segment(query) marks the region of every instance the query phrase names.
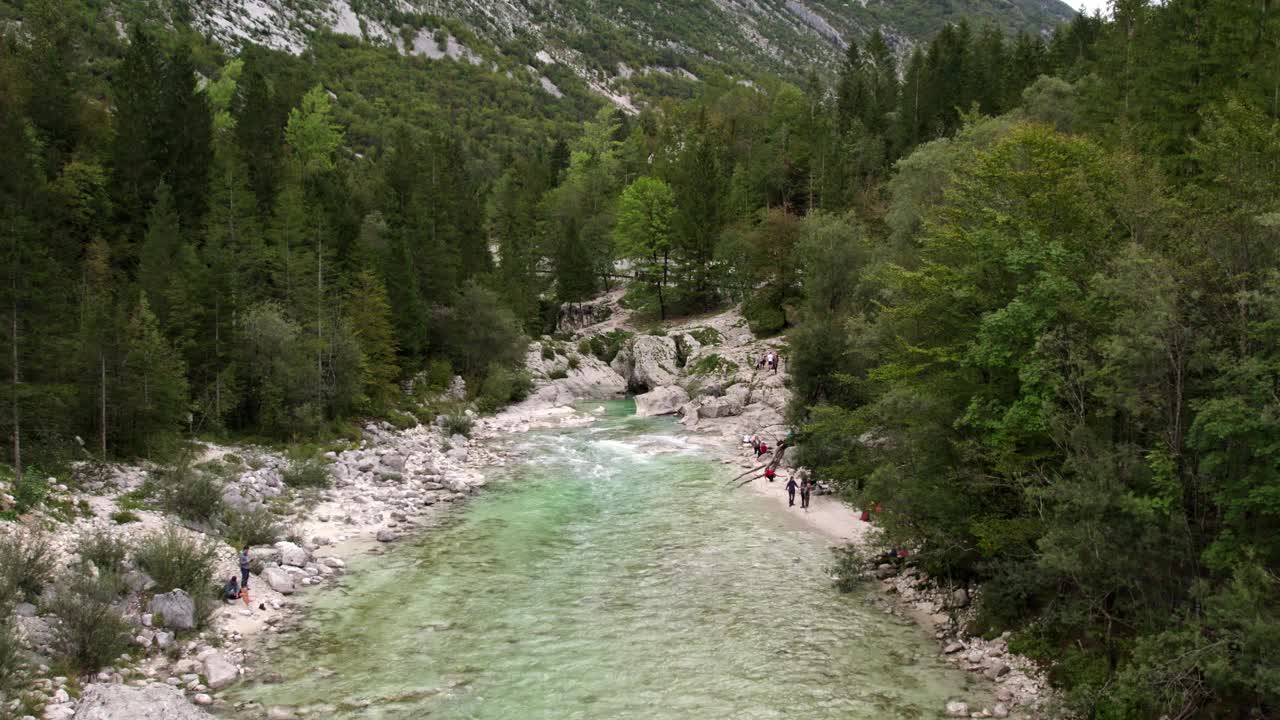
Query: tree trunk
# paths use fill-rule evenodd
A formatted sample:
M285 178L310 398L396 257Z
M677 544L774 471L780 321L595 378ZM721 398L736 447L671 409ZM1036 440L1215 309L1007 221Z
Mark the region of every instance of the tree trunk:
M106 461L107 445L107 416L106 405L107 401L106 378L105 353L100 350L100 450L103 461Z
M16 267L13 271L12 284L12 336L11 340L12 362L12 417L13 429L12 434L13 456L13 465L15 477L15 484L20 484L23 479L23 470L21 450L21 435L19 389L20 384L19 353L18 346L19 342L18 329L17 274Z

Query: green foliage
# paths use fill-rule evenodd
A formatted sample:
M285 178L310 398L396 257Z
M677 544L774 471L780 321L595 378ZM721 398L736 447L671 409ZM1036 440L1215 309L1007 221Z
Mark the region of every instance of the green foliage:
M729 375L735 373L738 368L736 363L715 353L711 353L701 357L687 369L689 373L695 375Z
M611 363L628 340L635 336L633 332L617 329L604 334L590 336L588 340L592 354L605 363Z
M118 602L125 589L124 583L116 572L102 570L94 577L85 566L70 568L59 581L51 608L60 620L56 630L57 643L66 661L73 667L83 672L92 671L110 664L128 648L130 627L117 608Z
M19 685L25 671L25 653L21 643L18 638L14 627L10 608L5 607L4 619L0 621L0 693L8 694Z
M525 370L513 370L501 365L493 364L488 368L476 399L477 405L482 412L490 413L495 412L510 403L525 399L532 390L533 384L532 376Z
M839 592L844 593L855 592L864 586L863 571L867 561L855 546L832 547L833 563L829 570L834 585Z
M709 347L723 343L723 337L719 331L714 328L707 327L705 328L695 328L686 333L696 340L704 347Z
M155 581L157 588L163 588L162 592L180 588L186 592L195 600L198 617L202 620L212 608L219 589L214 576L219 551L213 542L190 536L172 525L162 530L154 531L140 539L134 549L133 558L138 567Z
M553 346L547 343L543 343L541 351L541 357L545 360L554 360L556 357L556 353Z
M631 183L620 196L614 235L616 246L623 257L633 260L636 264L637 279L649 285L657 297L660 319L665 319L667 306L664 297L664 290L670 282L670 264L672 248L671 235L672 218L675 212L675 197L669 185L660 179L644 176Z
M579 356L569 356L567 362L567 369L570 371L579 369L581 365L581 360Z
M556 380L568 378L568 372L567 368L558 366L548 371L547 376L548 380Z
M170 470L157 474L160 497L165 508L185 519L199 522L208 523L218 518L223 510L223 485L220 478L213 472L184 465L180 465Z
M468 416L461 413L446 415L442 429L446 436L461 435L469 437L472 431L473 425L473 420Z
M782 294L772 288L756 292L743 306L743 316L747 321L749 327L754 334L761 337L767 337L781 332L786 326L786 318L781 305L783 298Z
M331 483L327 462L317 458L291 462L283 472L283 480L287 486L295 489L312 488L328 488Z
M89 530L77 540L75 551L81 559L93 564L99 571L118 574L122 571L124 562L131 552L128 542L122 537L104 529Z
M270 545L275 543L281 535L282 529L276 517L266 508L258 507L253 509L237 510L228 508L224 513L222 520L222 535L231 546L241 548L247 545Z
M141 521L140 515L130 510L120 510L111 514L111 520L116 524L126 524Z
M53 567L52 555L47 541L43 536L20 530L14 530L0 537L0 607L14 601L34 601L40 594L50 577Z

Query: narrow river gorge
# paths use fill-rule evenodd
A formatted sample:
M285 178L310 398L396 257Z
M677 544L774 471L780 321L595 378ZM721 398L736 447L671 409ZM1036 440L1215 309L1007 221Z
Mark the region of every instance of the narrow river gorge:
M970 676L938 660L936 645L919 627L874 608L860 594L840 595L830 586L828 542L762 498L726 487L727 472L668 419L636 418L621 401L592 425L512 435L502 441L520 461L491 470L489 489L441 526L384 554L357 558L338 589L308 596L303 626L257 662L261 670L280 674L281 683L244 685L233 699L301 709L310 717L522 719L883 718L937 718L948 698L982 695Z

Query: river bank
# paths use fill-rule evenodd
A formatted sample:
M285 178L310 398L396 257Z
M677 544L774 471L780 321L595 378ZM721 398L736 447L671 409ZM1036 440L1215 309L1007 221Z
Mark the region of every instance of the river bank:
M755 478L739 491L727 479L756 464L741 441L743 433L759 433L776 446L789 396L785 359L777 375L755 367L755 358L767 348L786 347L783 340L758 341L735 313L724 313L669 327L664 335L639 335L612 362L564 349L565 341L541 340L530 347L528 362L538 381L533 397L492 417L477 418L470 438L447 434L437 425L396 430L385 424L370 424L359 447L329 454L333 487L318 494L299 496L292 507L290 540L253 551L265 568L252 580L252 605L228 604L216 611L207 629L175 644L173 635L153 626L144 607L131 608L141 650L160 647L165 652L139 661L130 656L96 674L83 689L45 669L34 685L46 700L45 719L134 717L145 707L165 706L175 720L204 717L192 704L244 716L293 717L291 709L227 703L218 692L245 679L273 680L273 670L260 664L265 655L282 648L299 622L298 597L338 584L351 560L384 553L389 545L419 537L441 524L487 484L486 475L523 459L511 454L509 438L541 428L586 426L598 421L588 401L617 398L644 389L636 401L643 415L677 414L689 441L725 468L724 493L750 491L762 498L766 508L834 545L874 546L874 526L859 521L857 512L831 496L816 496L808 513L787 508L784 486L789 464L776 484ZM945 709L951 716L1035 717L1043 693L1029 663L1008 656L1002 640L965 639L961 631L970 598L938 589L916 572L891 575L880 569L878 606L885 615L912 619L933 633L949 662L991 683L993 703ZM253 460L227 491L249 504L278 495L284 458L257 449L210 446L201 461ZM141 485L146 469L118 468L101 486L69 501L89 503L99 521L119 509L118 499ZM568 343L630 326L616 303L608 321L579 329ZM73 539L96 523L85 518L60 529L53 541L60 558L69 557ZM173 520L158 513L139 510L139 522L125 531L136 536ZM223 546L218 571L223 577L235 574L234 549ZM38 616L25 623L40 632Z

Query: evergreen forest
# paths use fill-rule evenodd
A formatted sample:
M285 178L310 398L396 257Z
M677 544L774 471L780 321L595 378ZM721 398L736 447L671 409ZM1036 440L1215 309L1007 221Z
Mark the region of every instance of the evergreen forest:
M933 575L984 585L976 633L1012 632L1010 648L1044 663L1074 712L1085 718L1265 718L1280 715L1280 6L1268 0L1114 0L1109 18L1080 16L1044 37L958 22L903 54L877 31L849 45L842 64L744 82L708 73L691 93L651 96L631 115L584 91L557 98L481 66L420 58L322 33L301 57L250 45L230 51L185 27L132 22L120 36L92 2L24 1L21 22L0 37L0 434L19 506L40 502L40 482L78 460L169 459L192 437L294 442L356 433L366 419L403 417L406 393L445 388L456 373L488 410L524 397L527 338L553 333L561 308L625 286L625 303L657 321L739 304L756 335L785 335L801 461L853 502L882 504L885 536Z

